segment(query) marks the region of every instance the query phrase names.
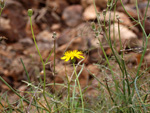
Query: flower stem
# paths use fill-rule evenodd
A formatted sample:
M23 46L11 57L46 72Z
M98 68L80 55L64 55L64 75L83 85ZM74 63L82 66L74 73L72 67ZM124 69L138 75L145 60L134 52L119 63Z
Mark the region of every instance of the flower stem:
M42 57L36 42L34 33L32 25L32 20L30 16L30 20L31 30L34 42L39 55L43 66L44 75L44 79L43 90L43 96L50 111L51 111L51 109L48 102L46 98L45 92L46 80L46 75L45 64Z
M84 105L82 92L80 84L76 70L75 65L73 62L73 66L75 73L76 78L78 85L80 94L82 106L82 113L84 113Z

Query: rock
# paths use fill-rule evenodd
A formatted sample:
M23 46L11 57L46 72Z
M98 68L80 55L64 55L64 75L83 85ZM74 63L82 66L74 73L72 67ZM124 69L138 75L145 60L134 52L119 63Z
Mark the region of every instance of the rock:
M95 0L96 6L98 6L103 9L104 8L108 7L107 6L107 4L108 0Z
M54 40L52 37L53 35L54 34L47 31L49 30L45 30L41 32L37 35L37 38L36 36L37 41L41 41L47 43L52 44Z
M119 12L116 11L115 13L115 17L114 16L114 12L109 12L109 10L106 14L105 19L106 23L107 21L108 23L109 19L113 22L114 22L114 17L115 19L115 22L119 22L118 21L116 17L118 16L120 21L120 24L122 24L130 27L133 26L133 25L130 20L128 16L126 14ZM100 21L104 21L104 18L103 13L100 13ZM110 15L111 13L111 17L110 19Z
M74 29L65 29L60 35L57 40L58 47L59 46L60 46L67 43L72 40L72 37L73 39L76 35L76 30Z
M28 37L33 38L31 30L31 26L29 22L29 20L27 24L26 23L25 31ZM40 29L38 25L33 21L32 24L34 32L34 34L35 36L40 33Z
M66 24L67 25L70 27L74 27L81 23L82 19L82 17L83 9L81 5L73 5L71 6L70 6L64 9L66 10L63 11L62 18L65 22Z
M27 90L27 85L22 85L18 88L18 92L19 91L21 96L23 96L25 91Z
M75 50L75 49L85 52L90 55L90 57L86 57L84 61L83 62L87 64L90 62L97 62L99 59L99 54L102 54L98 52L100 50L96 48L99 48L99 42L97 38L95 38L95 35L91 28L91 25L88 23L84 23L80 25L73 29L69 29L65 30L64 31L60 36L57 41L58 45L58 50L57 48L56 54L57 58L60 58L63 54L65 51L70 50ZM102 41L103 36L101 35L100 34L99 39Z
M10 19L7 19L0 17L0 31L1 35L0 33L1 36L5 36L7 38L7 42L10 42L18 40L17 37L19 35L12 30L12 26L10 24ZM12 36L13 36L13 37L12 38Z
M25 10L22 5L23 4L21 4L18 2L12 0L8 0L7 2L6 0L6 5L3 11L2 16L3 16L9 20L9 26L11 26L11 29L8 29L4 31L1 32L3 32L2 34L8 38L8 41L16 41L20 39L21 38L22 38L26 35L24 31L25 27L27 21L25 17L24 19L25 14L24 16L24 10Z
M60 22L61 20L60 16L54 11L53 10L48 8L49 7L44 7L44 8L37 10L37 11L34 18L35 22L38 26L40 26L44 28L47 28L42 26L46 25L45 24L49 25L47 27L52 25L52 24Z
M85 10L83 14L83 19L86 21L91 20L95 20L97 16L96 17L95 9L94 5L89 5L91 6L88 6ZM100 11L98 9L97 7L97 11Z
M61 15L59 14L63 14L62 13L67 6L68 8L68 4L66 0L46 0L46 3L49 8L49 9L54 11L58 14Z
M80 73L79 80L80 84L82 88L87 86L88 84L89 78L89 74L87 70L86 71L86 67L84 67L83 66L83 71L81 66L80 68L78 65L77 72L78 74L81 70L82 70L81 75Z
M107 6L107 1L109 0L95 0L96 7L97 6L100 8L106 8ZM93 4L93 0L81 0L81 3L84 8L89 6L89 5Z
M95 35L92 29L91 30L91 25L88 23L85 23L81 24L75 28L73 29L68 29L64 30L60 36L59 35L57 42L59 47L60 46L64 44L67 44L65 45L69 44L68 48L69 47L72 48L70 47L76 45L79 46L74 48L78 48L80 50L85 50L91 47L99 47L99 46L98 42L99 43L97 38L95 38ZM103 36L101 34L99 37L100 41L101 40ZM73 43L75 44L72 44ZM73 48L72 49L73 51Z
M89 5L93 4L93 0L81 0L81 3L84 8L88 7Z
M135 5L129 4L124 6L126 10L133 18L137 19L138 18L136 9ZM117 11L122 12L125 14L126 14L126 13L122 6L118 6L117 9Z
M62 65L62 62L56 65L56 73L55 82L58 83L63 83L67 81L67 75L69 80L69 81L74 84L73 80L77 77L74 75L74 70L73 66L69 65L64 65L66 66ZM86 69L86 67L84 67L79 77L80 84L82 87L86 87L86 86L88 83L89 78L89 74ZM78 66L76 72L77 70L77 74L80 72L81 68L82 67Z
M150 33L150 14L148 12L150 12L150 5L147 11L147 13L146 17L147 17L145 21L145 30L148 36ZM144 9L144 13L145 15L146 8Z
M81 0L67 0L67 2L69 2L71 4L79 4Z
M55 79L55 83L64 83L62 84L66 83L67 85L67 76L70 82L71 82L72 79L71 78L73 71L73 67L70 65L65 65L67 66L62 65L62 61L61 64L59 61L59 65L58 63L55 68L56 70L56 74L54 78ZM56 86L55 87L55 88L60 90L61 89L65 87L58 85ZM54 87L53 85L52 87Z
M24 47L28 46L28 47L34 44L32 39L27 37L23 39L21 39L20 38L19 43L23 44Z
M148 36L150 33L150 19L148 20L146 20L145 23L145 30Z
M124 6L129 3L130 0L122 0L122 2ZM116 3L117 7L116 8L121 6L122 8L122 5L120 1L117 1L117 5ZM115 2L115 1L114 0L114 2Z
M125 41L130 41L128 40L135 39L136 41L137 37L135 33L134 33L126 27L122 25L120 25L120 34L122 43L125 43ZM111 36L110 36L113 41L116 41L114 40L119 41L119 35L118 28L118 24L115 24L110 26ZM113 30L115 30L115 34L113 34ZM116 38L115 39L115 40L112 39ZM114 38L112 37L115 36Z
M8 19L6 19L2 17L0 17L0 22L1 20L0 26L0 30L4 30L3 31L11 29L10 22L10 20Z
M134 0L130 0L129 3L131 4L135 4L137 2ZM138 3L146 1L144 0L138 0Z
M1 20L0 25L0 32L1 34L0 35L3 36L7 37L7 42L12 42L18 40L17 37L19 35L12 30L12 26L10 24L10 20L9 19L5 19L1 17L0 18L0 22ZM13 36L13 37L12 38L12 36Z
M53 24L51 27L52 32L53 31L60 30L61 28L61 24L59 23L57 24Z
M11 46L8 46L12 48L11 51L20 52L22 52L24 49L23 45L20 43L13 43L15 44L11 44Z
M90 75L93 74L96 76L98 76L100 72L100 70L97 65L91 64L87 66L87 70L89 71Z
M128 66L132 67L131 68L135 65L139 64L139 62L138 53L132 52L129 53L131 54L125 54L124 56L124 60Z
M16 0L15 1L19 2L23 5L25 9L28 9L32 7L33 8L38 8L39 4L40 4L39 1L31 0L30 1L30 2L26 0L18 0L20 1Z
M88 59L89 63L96 63L101 61L102 59L103 53L100 47L96 48L95 48L89 51L89 61Z

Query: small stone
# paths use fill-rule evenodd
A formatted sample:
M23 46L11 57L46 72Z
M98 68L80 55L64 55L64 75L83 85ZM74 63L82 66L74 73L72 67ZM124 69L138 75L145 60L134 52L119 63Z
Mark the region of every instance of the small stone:
M65 22L68 26L73 27L77 26L82 20L82 17L83 9L81 5L74 5L67 7L63 12L62 17Z

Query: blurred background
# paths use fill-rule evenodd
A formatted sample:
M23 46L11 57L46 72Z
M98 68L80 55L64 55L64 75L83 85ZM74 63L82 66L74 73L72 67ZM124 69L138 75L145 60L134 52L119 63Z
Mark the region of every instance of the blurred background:
M5 0L5 5L4 9L0 18L0 36L7 38L0 42L0 74L11 86L20 90L26 90L26 85L21 81L27 79L25 72L21 63L20 58L22 59L28 71L32 81L37 82L40 76L43 76L42 71L42 64L39 57L33 41L32 36L29 19L27 12L28 9L33 9L34 12L32 17L33 27L38 46L42 55L42 59L46 60L54 45L54 39L52 38L53 32L56 32L56 77L53 76L53 66L54 54L51 55L48 65L46 65L47 81L49 83L53 82L55 78L57 83L62 83L65 76L64 63L60 58L66 50L74 50L76 49L84 52L84 56L86 57L84 61L85 65L84 69L80 77L81 86L84 87L90 83L91 77L90 73L86 70L88 69L98 77L102 77L102 73L100 68L92 63L98 63L105 64L105 60L101 49L98 43L98 37L104 44L104 48L108 56L111 56L112 52L111 53L109 46L105 42L103 38L103 33L99 33L99 36L96 36L91 27L91 22L97 24L95 9L93 4L93 0ZM121 36L123 45L125 49L131 47L142 47L142 38L143 36L141 28L137 25L134 26L135 22L131 18L127 16L119 0L117 3L116 12L113 12L113 10L106 14L106 21L109 21L109 14L110 12L112 16L110 20L114 22L110 28L111 30L111 37L114 42L114 36L117 47L119 53L120 50L119 46L118 27L118 21L116 17L118 15L120 22ZM125 7L129 14L138 20L135 4L135 0L122 0ZM97 10L99 15L98 19L102 22L104 21L103 15L105 8L106 10L108 0L95 0ZM139 54L134 52L130 52L130 54L125 57L126 62L128 62L128 66L131 67L138 65ZM147 4L147 0L139 0L139 6L141 21L144 14ZM145 30L148 35L150 32L150 9L149 7L145 24ZM67 65L68 75L72 75L73 68L69 62L65 64ZM0 81L0 92L10 89ZM145 59L145 60L149 61L149 53ZM94 85L97 83L95 81L91 83ZM112 33L115 28L115 34ZM113 70L117 70L116 66ZM111 61L114 62L114 66L116 61Z

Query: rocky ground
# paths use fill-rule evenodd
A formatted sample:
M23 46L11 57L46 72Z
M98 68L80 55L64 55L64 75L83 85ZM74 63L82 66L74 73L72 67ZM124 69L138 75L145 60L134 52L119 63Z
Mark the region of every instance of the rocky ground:
M91 74L95 74L99 78L104 78L103 73L101 67L93 63L98 63L105 66L106 64L103 53L99 45L95 34L91 28L91 23L93 22L97 23L93 0L6 0L6 5L4 9L0 18L0 36L4 36L8 39L1 41L0 46L0 75L14 88L20 90L26 90L26 84L22 84L22 80L27 80L27 77L21 63L20 58L22 59L28 71L32 81L36 82L41 75L42 77L42 64L39 57L33 41L30 27L29 18L27 14L27 9L32 8L34 12L32 17L34 32L36 37L37 43L43 58L46 60L54 45L54 40L52 37L54 31L57 35L56 44L56 77L53 76L53 59L54 54L50 57L49 62L46 66L47 79L47 83L52 83L54 80L58 83L63 83L65 76L65 70L64 63L66 66L67 72L71 77L73 70L73 68L70 62L66 63L59 58L63 56L63 53L67 50L74 50L76 49L84 52L85 60L83 61L85 65L80 77L81 86L85 88L88 84L92 84L89 90L89 94L93 92L92 87L96 86L97 83L92 78ZM112 10L111 15L112 15L111 19L112 23L115 17L115 24L110 26L111 34L112 41L114 41L114 35L118 52L120 52L118 26L118 21L116 17L118 15L120 22L120 31L122 42L124 45L124 50L131 48L142 48L142 31L139 25L134 26L135 22L130 19L126 14L120 2L118 0L115 14ZM140 56L140 52L131 51L126 53L124 59L130 69L138 65ZM136 19L138 18L135 5L135 0L122 0L128 13ZM99 19L102 23L104 20L103 13L107 5L107 0L95 0L100 15ZM147 0L140 0L139 4L140 14L141 20L144 14L147 4ZM103 42L105 51L110 58L112 53L108 45L106 44L102 33L98 38ZM150 13L147 13L147 17L145 23L145 30L148 35L150 32ZM7 86L0 81L0 91L10 90ZM150 56L149 52L147 52L144 61L149 65L150 60L149 56ZM117 70L118 66L114 60L110 61L114 64L114 70ZM109 21L109 12L106 15L106 20ZM81 68L80 65L77 71L79 72ZM115 30L115 33L112 32Z

